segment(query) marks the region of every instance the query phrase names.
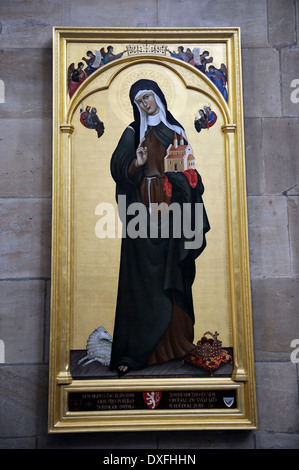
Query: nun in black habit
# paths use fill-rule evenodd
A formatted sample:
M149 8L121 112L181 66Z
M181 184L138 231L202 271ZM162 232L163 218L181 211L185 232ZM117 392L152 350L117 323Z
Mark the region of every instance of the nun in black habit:
M154 364L164 363L174 359L182 359L193 348L194 330L194 315L192 295L192 286L195 276L195 260L206 246L205 234L210 228L204 207L203 216L199 229L201 233L201 244L195 248L186 248L186 237L181 225L181 232L179 237L173 234L173 210L159 217L157 223L159 227L166 216L169 224L169 236L165 238L160 232L158 237L151 237L148 229L145 237L131 238L125 229L135 216L126 214L121 252L118 291L110 368L118 371L120 376L132 369L136 370ZM166 101L163 93L155 81L143 79L133 84L130 91L130 98L133 108L134 120L124 131L112 156L111 163L111 174L116 183L116 197L120 208L120 195L125 202L125 211L133 203L143 204L146 208L146 228L149 229L152 203L163 204L167 209L174 201L182 207L184 203L190 203L192 226L196 228L194 221L196 203L202 203L203 186L200 175L193 169L192 185L184 172L164 172L164 159L168 146L173 143L174 133L184 139L184 144L188 144L184 129L168 110Z

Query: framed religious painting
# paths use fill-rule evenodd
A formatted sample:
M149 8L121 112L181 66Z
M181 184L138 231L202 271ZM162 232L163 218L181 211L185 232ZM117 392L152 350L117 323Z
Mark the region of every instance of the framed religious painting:
M53 30L53 214L52 247L49 432L224 429L253 429L257 427L247 227L240 28L163 28L80 28L58 27Z

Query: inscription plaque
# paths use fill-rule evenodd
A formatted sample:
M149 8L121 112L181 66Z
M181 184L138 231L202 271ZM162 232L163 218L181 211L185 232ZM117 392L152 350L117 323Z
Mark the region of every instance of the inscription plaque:
M153 409L173 410L202 409L225 409L229 408L233 409L237 407L236 396L236 390L215 390L197 391L191 390L189 391L137 392L74 392L69 394L69 411L75 412L86 411L133 410L144 409L148 408Z

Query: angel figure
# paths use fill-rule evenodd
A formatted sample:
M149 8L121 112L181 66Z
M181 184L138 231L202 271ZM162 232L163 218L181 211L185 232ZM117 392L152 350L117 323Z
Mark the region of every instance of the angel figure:
M208 71L206 74L219 90L223 96L226 101L228 101L228 96L226 87L227 81L227 70L225 65L221 63L220 69L218 69L214 66L209 66Z
M212 63L213 61L213 57L207 57L210 55L209 51L205 50L201 53L200 52L200 48L194 48L193 51L193 59L192 64L199 70L204 73L206 73L206 67L208 63Z
M67 75L68 79L68 87L69 97L71 98L76 91L83 82L87 77L86 73L83 69L84 65L83 62L79 62L77 68L75 68L75 64L73 63L68 67L68 71Z
M94 54L92 51L88 50L86 54L88 58L82 57L82 61L83 60L86 62L87 66L85 70L88 76L90 75L100 67L103 63L102 59L103 59L101 52L97 50L95 50Z
M126 50L123 51L118 54L114 54L113 51L115 49L111 45L107 47L107 51L106 53L104 48L101 49L101 53L103 58L103 64L106 64L114 60L121 58L126 51Z

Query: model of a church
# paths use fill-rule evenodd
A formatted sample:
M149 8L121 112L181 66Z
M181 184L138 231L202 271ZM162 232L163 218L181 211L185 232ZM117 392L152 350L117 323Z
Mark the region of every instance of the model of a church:
M191 146L189 144L185 145L183 137L181 132L179 143L176 132L174 132L174 138L173 143L168 146L166 155L164 159L164 172L183 172L190 169L195 169L195 160Z

